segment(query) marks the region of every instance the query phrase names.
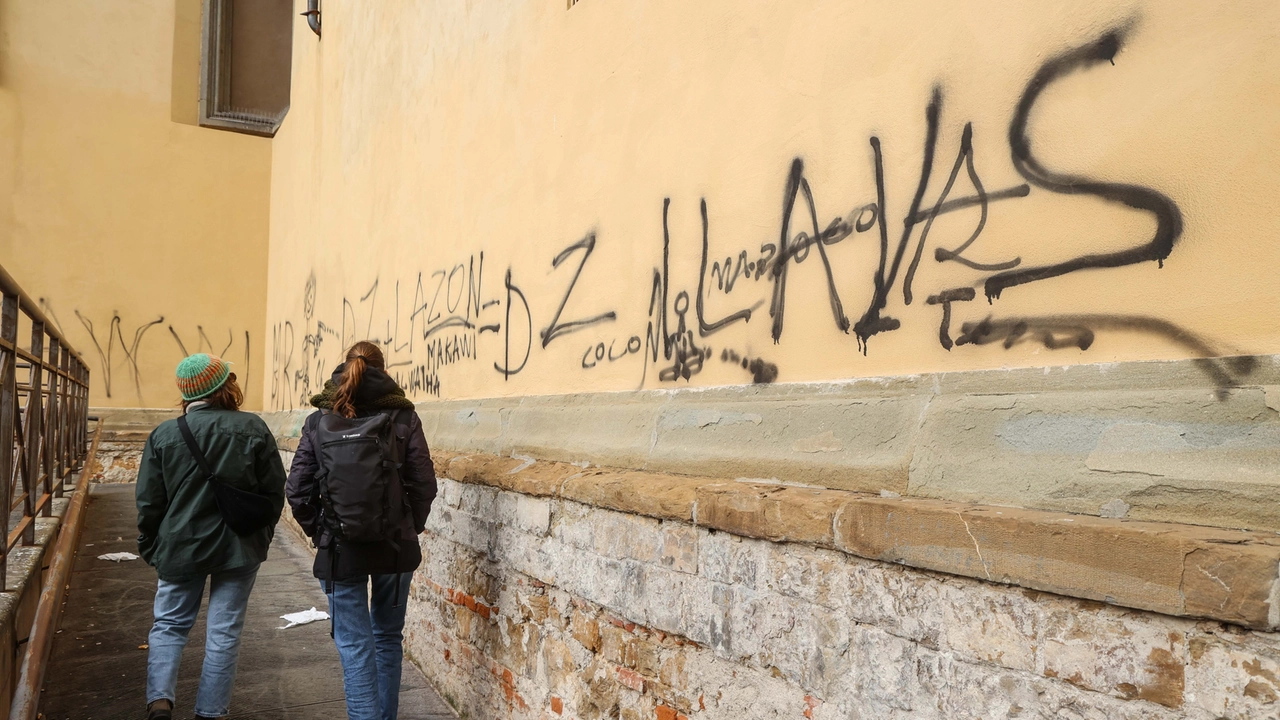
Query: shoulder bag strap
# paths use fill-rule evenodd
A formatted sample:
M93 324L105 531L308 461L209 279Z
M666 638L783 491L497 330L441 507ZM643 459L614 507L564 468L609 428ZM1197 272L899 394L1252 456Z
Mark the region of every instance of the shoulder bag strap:
M177 422L182 435L189 450L196 460L202 472L207 480L211 480L215 478L209 467L205 456L197 444L193 434L189 427L185 416L178 416Z

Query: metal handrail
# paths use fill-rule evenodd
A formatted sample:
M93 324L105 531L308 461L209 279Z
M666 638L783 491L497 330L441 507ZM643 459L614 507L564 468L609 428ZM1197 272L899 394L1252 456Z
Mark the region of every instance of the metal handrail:
M43 680L71 569L74 563L88 498L89 473L87 469L80 473L73 495L64 516L46 581L42 588L26 651L22 658L17 682L14 687L9 716L10 720L34 720L39 717L38 708ZM89 454L94 455L103 431L100 422L94 433Z
M39 691L70 568L74 557L86 500L91 469L87 465L102 433L100 422L92 438L88 435L89 369L85 361L4 268L0 266L0 591L5 591L9 552L18 544L35 545L36 516L51 517L55 498L63 497L68 480L78 472L76 487L61 521L48 576L44 582L8 717L13 719L30 720L36 717ZM26 316L30 326L29 341L19 341L20 316Z
M34 545L37 516L51 517L54 499L64 496L67 480L75 473L84 469L89 444L88 417L90 372L85 360L4 268L0 266L0 592L6 589L8 551L18 544ZM29 340L19 340L19 316L26 316L30 329Z
M75 359L79 360L84 365L83 357L72 348L70 344L54 324L49 322L37 302L25 293L17 282L4 268L0 265L0 293L7 297L11 295L17 296L21 312L35 323L46 326L49 337L58 341L62 347L67 348ZM16 346L16 333L12 341Z

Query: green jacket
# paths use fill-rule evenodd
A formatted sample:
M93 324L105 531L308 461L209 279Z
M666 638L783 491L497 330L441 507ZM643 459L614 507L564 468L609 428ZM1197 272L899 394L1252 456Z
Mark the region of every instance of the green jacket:
M246 537L237 536L222 520L212 489L200 474L198 464L185 443L176 420L165 421L152 432L143 450L136 490L139 535L138 544L140 556L156 569L161 580L180 582L265 561L274 530L272 526ZM187 421L215 476L231 485L271 498L277 517L283 507L286 476L273 435L261 418L254 414L198 405L188 411Z

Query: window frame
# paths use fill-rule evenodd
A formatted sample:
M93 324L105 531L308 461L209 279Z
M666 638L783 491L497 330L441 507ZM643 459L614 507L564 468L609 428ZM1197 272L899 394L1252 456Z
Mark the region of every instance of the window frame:
M287 104L276 118L266 114L232 109L230 105L230 92L232 53L230 38L234 0L203 0L199 108L199 126L238 132L269 138L275 135L290 110Z

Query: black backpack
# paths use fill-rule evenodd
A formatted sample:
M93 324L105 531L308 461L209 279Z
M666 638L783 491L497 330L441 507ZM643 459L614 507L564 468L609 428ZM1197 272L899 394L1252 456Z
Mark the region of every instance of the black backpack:
M395 433L396 414L383 412L363 417L348 418L326 411L319 419L316 432L317 458L320 470L317 477L321 508L321 522L335 540L351 543L394 541L404 515L404 492L399 473L405 458L405 450Z

